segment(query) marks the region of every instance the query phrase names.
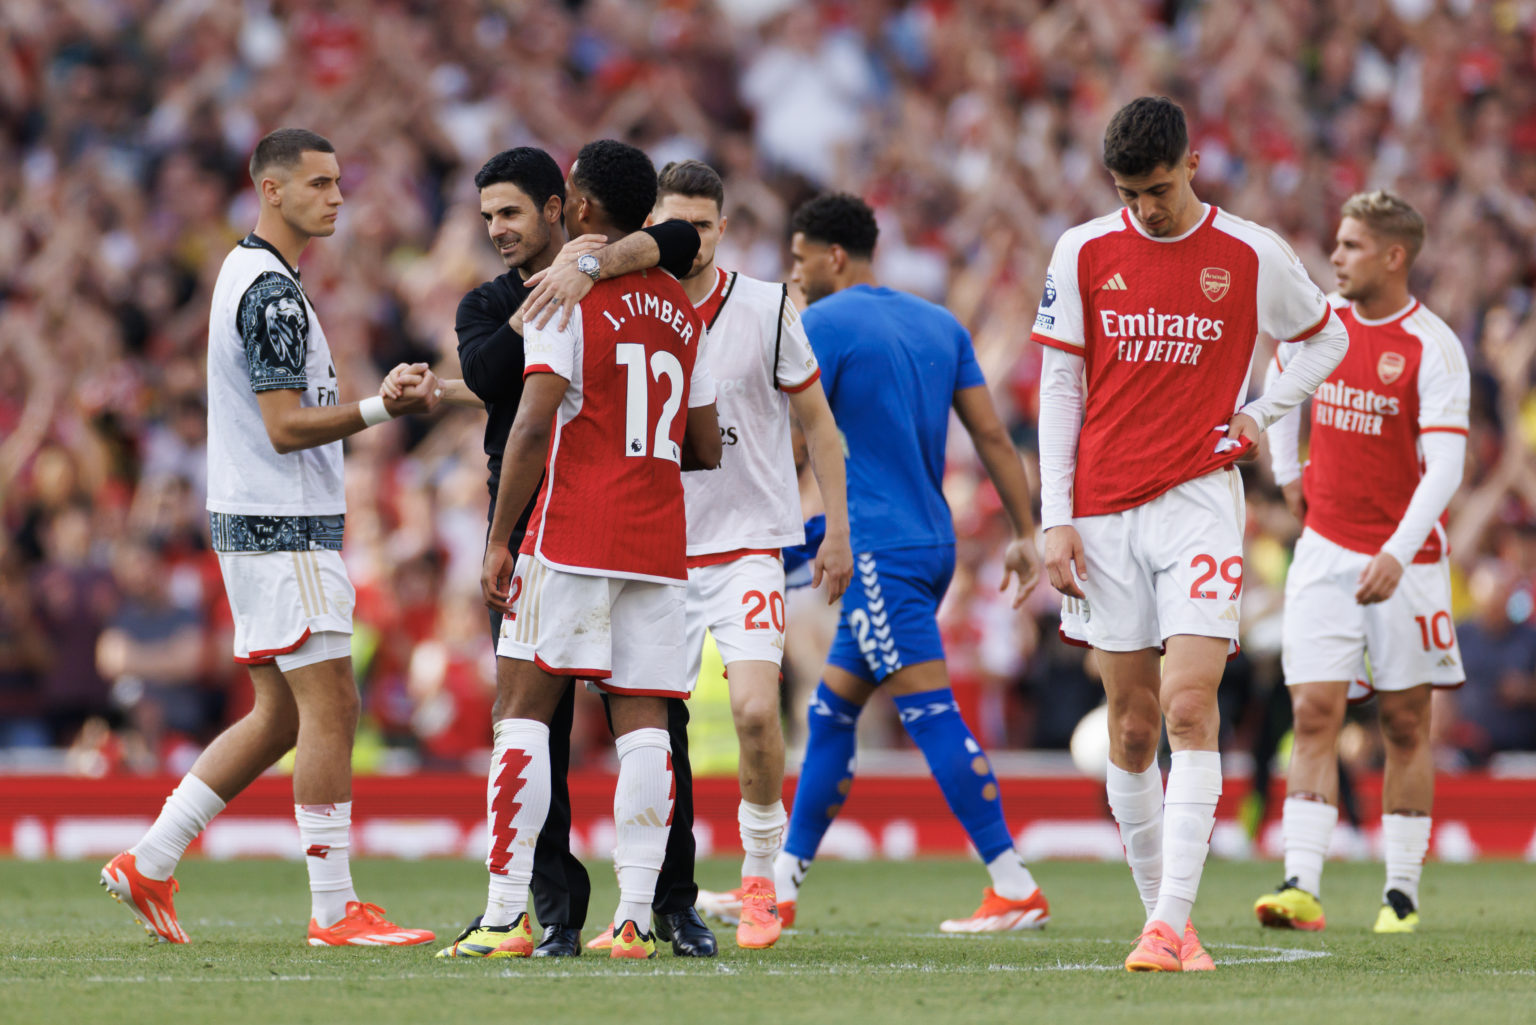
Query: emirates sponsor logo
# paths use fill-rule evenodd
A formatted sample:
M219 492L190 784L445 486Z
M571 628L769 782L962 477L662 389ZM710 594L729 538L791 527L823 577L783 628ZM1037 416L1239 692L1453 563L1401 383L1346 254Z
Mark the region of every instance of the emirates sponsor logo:
M1231 274L1226 268L1208 267L1202 270L1200 276L1200 285L1203 292L1210 301L1217 302L1225 296L1231 284Z
M1377 373L1380 380L1384 385L1390 385L1400 377L1406 368L1406 358L1402 354L1390 351L1382 353L1377 363Z

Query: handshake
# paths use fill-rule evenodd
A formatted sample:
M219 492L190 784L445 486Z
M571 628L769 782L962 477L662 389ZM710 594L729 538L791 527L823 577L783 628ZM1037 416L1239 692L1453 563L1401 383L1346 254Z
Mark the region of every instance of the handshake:
M390 414L395 417L404 414L431 414L445 396L442 383L426 363L399 363L389 372L381 383L378 395L385 400Z

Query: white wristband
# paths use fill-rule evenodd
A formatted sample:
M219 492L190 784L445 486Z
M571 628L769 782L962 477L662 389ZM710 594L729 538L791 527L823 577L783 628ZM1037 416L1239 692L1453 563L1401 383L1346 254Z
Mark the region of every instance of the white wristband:
M393 415L388 411L383 396L374 395L363 400L359 404L359 410L366 427L370 427L394 419Z

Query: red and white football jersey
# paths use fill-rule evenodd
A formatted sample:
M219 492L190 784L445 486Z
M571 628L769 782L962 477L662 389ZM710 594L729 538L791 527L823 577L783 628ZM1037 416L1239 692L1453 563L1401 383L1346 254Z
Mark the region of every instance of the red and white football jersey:
M796 309L782 285L718 270L715 287L697 308L704 321L708 340L704 355L716 385L723 454L718 470L683 475L687 513L687 551L691 563L743 551L767 551L804 543L804 529L790 431L789 393L800 392L819 381L820 369Z
M1415 299L1385 320L1365 320L1342 298L1330 297L1349 335L1349 350L1340 364L1312 396L1309 460L1302 477L1307 506L1306 526L1343 548L1370 555L1379 551L1398 527L1423 474L1420 434L1439 431L1467 434L1471 378L1464 350L1449 326ZM1414 559L1415 563L1434 562L1448 554L1443 524L1437 523ZM1292 352L1282 345L1275 356L1282 369Z
M655 268L598 282L578 307L566 328L525 328L525 374L554 373L568 382L555 422L545 476L521 551L567 572L665 582L686 582L685 509L680 464L687 409L715 402L715 385L700 351L705 332L701 320L676 278Z
M1210 205L1196 227L1176 238L1149 237L1125 209L1069 229L1056 244L1032 336L1035 341L1085 358L1086 397L1073 486L1073 516L1103 515L1139 506L1177 485L1230 463L1240 452L1216 453L1217 433L1244 401L1257 333L1262 330L1280 340L1301 341L1323 329L1332 313L1326 300L1289 247L1273 232Z

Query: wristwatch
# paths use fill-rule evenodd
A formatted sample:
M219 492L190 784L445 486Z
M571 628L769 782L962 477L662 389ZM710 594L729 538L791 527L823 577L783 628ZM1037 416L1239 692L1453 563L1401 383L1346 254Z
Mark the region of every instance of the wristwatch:
M595 256L590 254L583 254L576 261L576 268L590 277L595 282L599 281L600 273L599 262Z

